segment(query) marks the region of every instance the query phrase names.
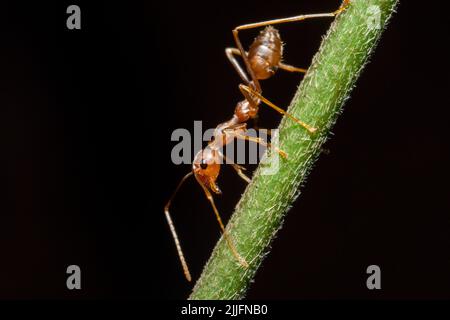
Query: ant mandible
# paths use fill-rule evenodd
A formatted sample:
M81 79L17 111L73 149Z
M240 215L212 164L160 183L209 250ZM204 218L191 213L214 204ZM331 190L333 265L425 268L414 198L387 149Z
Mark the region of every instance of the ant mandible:
M302 15L242 25L238 26L232 31L237 48L225 48L226 55L244 83L238 86L245 99L237 103L232 119L218 125L215 129L211 140L206 147L198 152L194 158L191 171L182 178L164 209L165 215L174 240L185 277L188 281L192 279L169 211L171 203L182 185L189 177L193 175L203 190L212 207L224 237L233 255L242 267L247 268L249 264L239 253L225 228L211 193L222 194L216 182L220 172L221 161L228 158L221 152L224 146L232 142L235 138L254 142L270 148L270 144L260 138L246 135L246 122L250 119L254 119L257 115L261 102L296 122L309 132L314 133L316 129L291 115L262 96L262 91L259 81L267 79L274 75L279 68L286 71L304 73L308 70L289 65L282 62L283 52L283 45L279 33L272 25L315 18L335 17L348 7L350 0L344 0L338 10L328 13ZM241 30L256 28L266 26L255 39L250 48L248 53L244 50L238 34ZM243 172L244 168L230 161L232 166L240 177L249 184L250 180ZM236 59L237 54L243 59L247 73L242 68ZM274 148L283 158L287 158L287 154L280 149Z

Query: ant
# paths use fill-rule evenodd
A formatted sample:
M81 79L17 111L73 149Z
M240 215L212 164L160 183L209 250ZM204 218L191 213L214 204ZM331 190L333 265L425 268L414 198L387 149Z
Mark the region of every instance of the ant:
M250 119L255 119L258 114L259 106L262 102L281 114L285 115L313 134L317 129L294 117L262 96L262 91L259 81L272 77L279 68L289 72L299 72L304 73L308 70L282 63L283 45L279 33L272 25L315 18L336 17L349 6L351 0L343 0L341 6L335 11L330 13L310 14L241 25L237 27L232 31L237 48L226 48L225 52L227 57L245 84L239 84L239 88L245 99L237 103L232 119L218 125L215 129L211 140L206 147L198 152L194 158L191 171L182 178L164 209L165 215L174 240L186 279L191 282L191 276L169 211L171 203L182 185L190 176L194 176L204 192L213 209L223 235L232 254L242 267L247 268L249 264L239 253L225 228L214 201L212 193L218 194L222 193L216 182L220 172L220 166L223 159L227 160L226 156L221 152L222 148L237 139L247 140L271 148L271 145L260 138L247 135L246 131L247 127L246 122ZM251 46L248 53L244 50L238 35L239 31L266 26L255 39ZM250 180L243 172L245 168L228 160L240 177L249 184ZM247 73L242 68L236 59L237 54L243 59ZM287 159L287 154L278 148L274 148L283 158Z

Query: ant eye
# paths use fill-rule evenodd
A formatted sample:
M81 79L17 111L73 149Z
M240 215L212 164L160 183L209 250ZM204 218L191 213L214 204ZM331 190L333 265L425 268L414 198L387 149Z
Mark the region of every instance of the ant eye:
M206 164L205 160L202 160L201 164L200 165L201 169L205 170L207 168L207 164Z
M215 136L213 136L210 138L210 142L216 141L215 140Z

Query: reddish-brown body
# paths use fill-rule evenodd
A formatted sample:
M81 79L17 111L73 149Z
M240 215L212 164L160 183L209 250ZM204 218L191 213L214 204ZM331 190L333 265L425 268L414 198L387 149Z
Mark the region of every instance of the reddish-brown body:
M269 26L261 31L250 47L248 54L248 60L256 78L262 80L266 79L274 75L279 66L279 65L282 60L283 50L283 45L278 30L271 26Z

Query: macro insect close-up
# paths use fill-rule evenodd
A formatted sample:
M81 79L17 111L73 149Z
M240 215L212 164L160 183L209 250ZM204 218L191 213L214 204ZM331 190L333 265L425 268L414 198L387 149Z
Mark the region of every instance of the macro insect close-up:
M263 102L280 113L286 115L313 135L317 129L294 117L263 97L260 82L273 76L278 68L292 72L307 72L302 68L298 68L282 62L283 46L279 33L272 25L305 20L315 18L335 17L349 6L349 1L345 0L339 9L330 13L304 15L241 25L232 30L237 48L226 48L225 52L227 57L245 84L240 84L239 89L245 98L236 105L234 113L231 119L217 126L211 141L206 148L199 151L193 161L192 171L183 177L176 189L175 194L185 180L193 174L205 192L206 198L210 201L218 222L229 247L236 259L242 267L248 268L248 264L243 257L239 255L230 237L224 227L222 220L214 202L211 191L217 194L222 194L216 182L223 159L223 146L232 142L234 138L246 140L268 146L261 138L249 136L246 132L246 122L257 117L260 103ZM175 242L186 279L191 282L191 276L178 239L169 211L171 199L166 205L164 210ZM243 48L238 34L240 30L246 30L266 26L255 39L247 52ZM236 171L247 183L251 181L243 172L244 168L232 162L232 166ZM246 73L234 56L241 56L247 71ZM287 154L278 149L277 151L282 157L287 158Z
M9 0L2 7L1 28L0 120L2 151L2 262L0 266L0 298L7 300L53 299L135 299L178 318L191 315L208 317L274 315L280 311L271 301L286 300L284 310L298 309L298 300L413 300L450 298L449 254L450 226L447 178L450 155L447 125L450 109L446 107L450 53L444 40L450 27L443 4L433 0L427 7L433 14L424 14L425 7L401 0L308 0L197 2L158 2L141 0L132 2L39 2L25 6ZM242 305L229 305L230 311L216 300L242 300Z

